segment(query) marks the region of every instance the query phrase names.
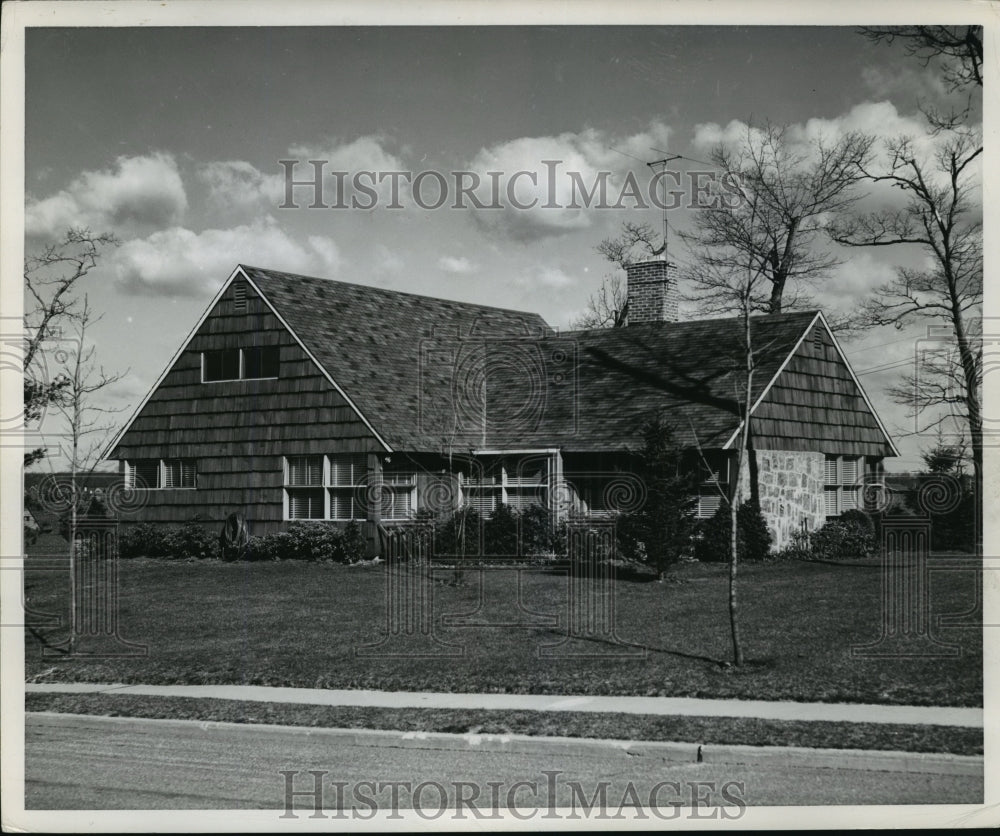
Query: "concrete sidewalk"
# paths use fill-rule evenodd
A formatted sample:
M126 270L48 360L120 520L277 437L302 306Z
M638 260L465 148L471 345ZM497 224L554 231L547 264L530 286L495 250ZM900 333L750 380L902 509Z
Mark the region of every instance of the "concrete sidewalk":
M583 712L670 716L758 718L768 720L932 725L983 728L983 710L979 708L759 701L660 697L449 693L311 689L238 685L138 685L79 683L30 683L25 685L26 693L89 693L196 698L351 707L516 710L548 712Z

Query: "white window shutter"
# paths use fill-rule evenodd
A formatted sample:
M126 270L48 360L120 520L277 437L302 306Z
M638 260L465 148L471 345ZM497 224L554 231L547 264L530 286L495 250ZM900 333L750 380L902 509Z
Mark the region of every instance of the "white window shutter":
M836 488L827 487L825 491L825 512L826 516L838 516L838 489Z
M841 462L840 484L845 485L853 485L857 483L858 477L858 459L855 457L842 457Z

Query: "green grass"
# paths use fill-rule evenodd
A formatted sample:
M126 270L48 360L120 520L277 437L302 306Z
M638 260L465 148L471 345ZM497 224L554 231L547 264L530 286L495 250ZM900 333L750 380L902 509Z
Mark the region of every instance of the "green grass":
M302 726L324 728L381 729L417 732L503 734L724 744L903 751L979 755L983 754L983 733L981 729L884 724L849 724L830 722L784 722L747 718L720 718L494 710L399 709L319 706L171 697L151 697L122 694L26 694L26 710L96 715Z
M566 575L540 571L521 572L523 605L527 610L558 615L558 625L547 627L514 606L517 571L484 572L485 600L479 621L520 622L519 626L441 626L441 615L475 611L480 596L479 573L466 572L466 585L448 585L450 570L434 574L435 635L457 647L459 655L416 656L412 643L393 646L397 656L359 657L355 649L377 640L385 626L384 567L298 563L234 564L140 559L120 563L120 633L124 638L149 645L145 658L43 658L43 646L59 644L67 630L30 625L26 633L26 675L31 681L143 682L155 684L228 683L330 688L580 694L616 694L974 706L982 704L982 635L980 629L941 629L939 638L961 646L959 658L854 659L850 646L870 643L880 634L880 574L878 566L837 566L803 563L745 565L740 576L741 618L747 664L737 669L724 666L730 655L725 565L695 564L682 567L670 582L618 582L616 595L618 648L605 641L572 641L563 648L576 654L540 660L537 649L565 638L567 591ZM32 611L67 614L66 573L32 570L29 556L25 576L26 595ZM963 611L973 599L973 579L970 572L934 572L931 577L931 614ZM634 655L632 644L648 648L644 655Z

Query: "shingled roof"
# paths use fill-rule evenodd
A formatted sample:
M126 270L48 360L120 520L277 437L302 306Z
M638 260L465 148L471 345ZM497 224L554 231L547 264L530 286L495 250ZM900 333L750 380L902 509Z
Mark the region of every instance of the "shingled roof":
M546 360L566 354L571 356L564 382L549 381L536 397L537 406L528 409L532 392L516 385L512 364L501 365L489 380L490 445L504 448L534 437L541 446L558 446L566 450L591 451L641 448L643 427L656 414L673 426L678 443L713 448L723 447L739 425L740 404L744 397L744 360L741 320L730 318L667 323L651 323L618 328L565 333L538 340L536 351ZM753 401L757 400L814 319L817 312L802 312L753 318L751 331L757 366L753 382ZM538 415L536 432L525 432L528 415Z
M634 325L624 328L556 333L539 315L243 266L245 273L386 442L395 450L418 451L561 448L565 451L610 451L640 448L643 425L656 414L673 424L680 443L723 448L739 426L739 403L743 397L741 320L734 318ZM751 333L757 356L752 401L760 397L818 316L812 311L754 317ZM892 455L891 444L872 414L868 441Z

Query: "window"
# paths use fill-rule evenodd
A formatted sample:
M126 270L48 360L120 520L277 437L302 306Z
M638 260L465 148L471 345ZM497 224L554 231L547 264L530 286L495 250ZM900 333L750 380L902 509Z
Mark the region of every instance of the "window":
M501 503L515 510L521 511L533 505L546 505L547 470L544 465L533 463L531 469L523 469L518 462L516 472L494 462L487 464L487 471L480 470L467 478L463 477L460 483L465 504L474 508L484 518L490 517Z
M203 382L210 382L230 380L238 380L240 376L240 349L225 349L203 352L202 356Z
M703 461L699 463L699 470L701 477L696 513L696 517L702 519L712 517L723 503L723 496L729 496L730 472L732 460L729 456L723 453L719 454L708 453Z
M243 349L243 379L277 378L279 374L280 359L278 346Z
M416 500L415 494L416 488L416 476L412 473L390 473L383 476L381 504L381 517L386 520L398 520L410 518L415 510Z
M363 502L366 496L368 470L367 465L367 456L363 454L351 454L349 455L336 455L328 457L329 467L328 491L330 502L330 511L329 518L333 520L364 520L367 515Z
M285 481L284 485L286 509L285 519L312 519L338 521L365 520L368 516L367 502L372 498L366 454L290 456L285 459ZM416 502L411 498L415 490L415 477L411 474L399 483L399 498L395 494L395 484L391 484L388 501L383 491L383 517L389 519L406 519Z
M227 349L202 352L202 382L230 381L244 379L263 379L279 377L280 363L280 348L276 346Z
M126 462L126 485L131 488L162 489L183 488L192 489L196 487L196 470L195 461L188 459L149 459L145 460L135 460Z
M862 466L864 460L860 457L827 455L825 459L824 481L825 485L825 512L828 517L838 516L848 510L860 508Z
M325 515L323 483L323 456L301 456L299 457L290 457L286 460L285 475L287 511L286 518L291 520L300 519L323 519Z

